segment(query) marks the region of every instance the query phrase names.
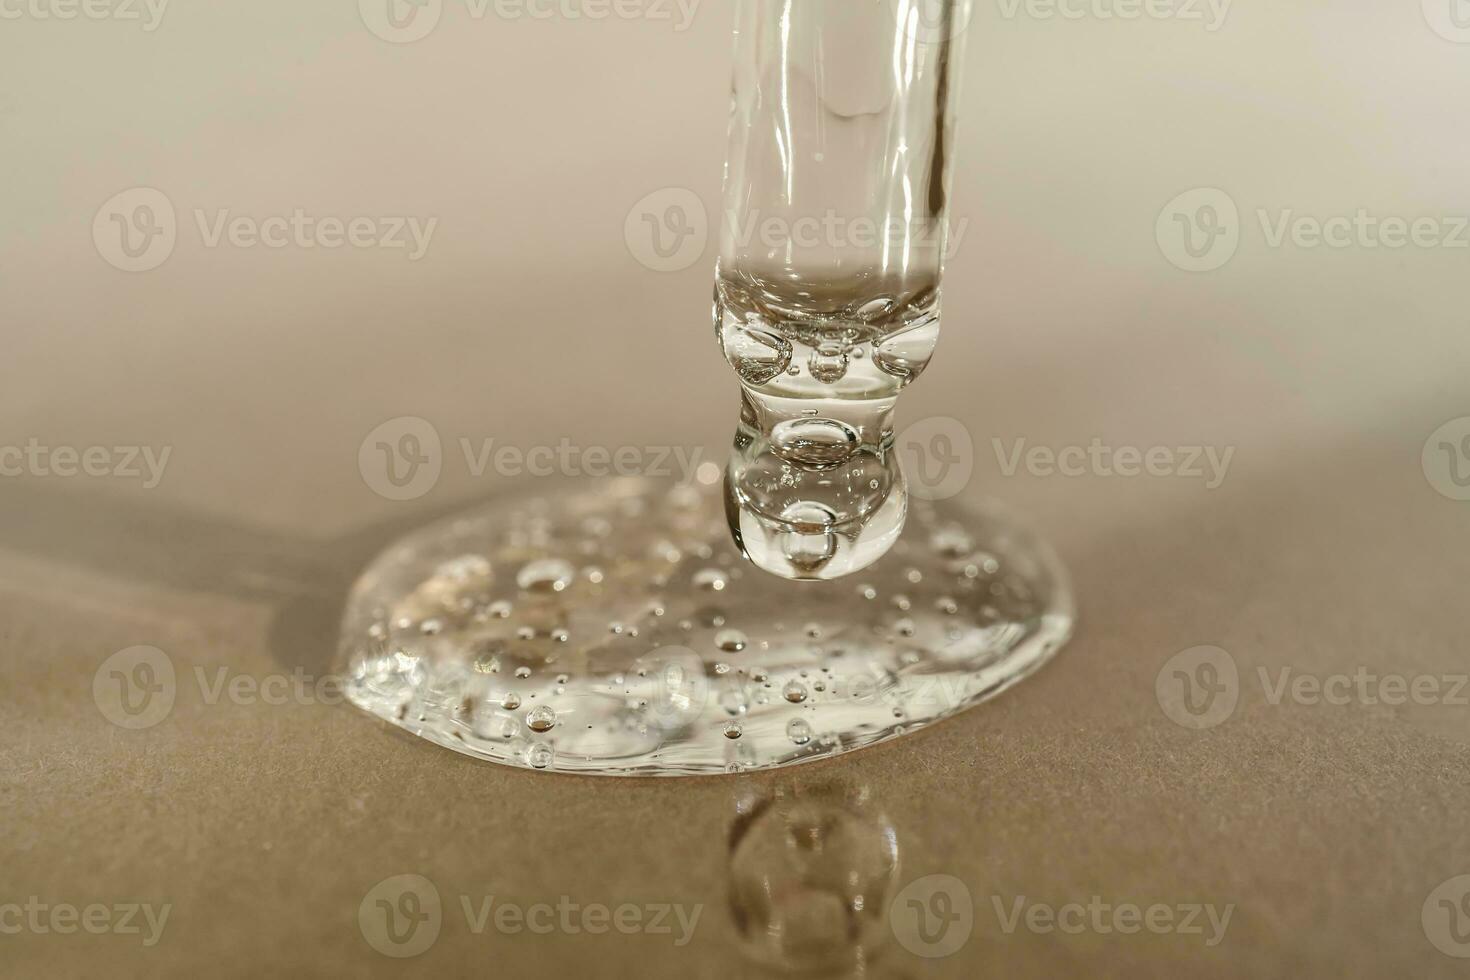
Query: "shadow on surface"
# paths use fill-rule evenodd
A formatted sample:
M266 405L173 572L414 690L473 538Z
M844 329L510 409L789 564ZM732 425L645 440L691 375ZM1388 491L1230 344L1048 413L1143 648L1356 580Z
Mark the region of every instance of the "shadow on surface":
M406 509L402 515L366 526L336 539L313 540L248 525L180 506L74 488L64 491L19 483L0 485L0 548L85 569L140 585L272 605L277 611L267 641L271 656L284 666L320 675L331 669L342 610L352 583L375 554L404 533L493 498L487 495Z

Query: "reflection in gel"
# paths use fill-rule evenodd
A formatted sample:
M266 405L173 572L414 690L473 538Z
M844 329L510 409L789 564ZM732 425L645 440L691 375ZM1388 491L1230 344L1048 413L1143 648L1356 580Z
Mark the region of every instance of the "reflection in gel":
M784 972L835 972L863 975L888 938L886 914L898 865L897 837L889 821L863 801L863 796L831 791L810 791L749 798L739 803L729 842L729 905L744 954L756 964Z

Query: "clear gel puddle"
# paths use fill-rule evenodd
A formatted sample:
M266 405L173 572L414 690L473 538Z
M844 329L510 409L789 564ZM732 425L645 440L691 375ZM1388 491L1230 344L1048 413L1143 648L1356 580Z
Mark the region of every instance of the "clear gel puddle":
M627 776L744 772L821 759L898 737L993 696L1046 661L1070 634L1071 596L1050 553L1026 532L990 509L915 501L886 558L851 580L792 583L752 568L731 545L721 492L632 479L577 486L496 502L403 538L367 568L349 598L339 651L349 699L358 707L438 744L481 759L535 770Z

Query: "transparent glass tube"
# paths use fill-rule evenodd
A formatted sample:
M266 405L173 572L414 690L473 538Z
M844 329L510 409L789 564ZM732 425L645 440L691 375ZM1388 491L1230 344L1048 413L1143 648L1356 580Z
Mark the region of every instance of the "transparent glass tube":
M883 554L902 528L907 503L901 471L891 453L892 413L897 394L926 368L938 341L956 96L970 0L741 0L738 8L733 96L715 303L716 328L726 357L743 384L742 420L727 478L728 511L736 542L757 565L789 578L833 578L864 568Z

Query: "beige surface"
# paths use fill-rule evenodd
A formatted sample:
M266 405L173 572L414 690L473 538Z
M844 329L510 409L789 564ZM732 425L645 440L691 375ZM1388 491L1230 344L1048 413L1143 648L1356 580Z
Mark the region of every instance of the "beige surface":
M1467 250L1270 247L1255 212L1416 217L1468 213L1470 46L1437 37L1416 4L1236 4L1218 32L1184 21L1039 20L982 3L972 29L955 217L970 222L951 267L942 353L900 411L962 419L975 439L974 492L999 496L1043 526L1073 570L1083 620L1077 639L1053 665L997 702L898 743L772 777L597 783L475 765L340 707L205 702L193 668L262 677L327 670L340 601L355 571L398 530L518 482L466 473L456 440L699 447L718 461L734 421L733 379L711 343L706 319L711 253L677 274L645 271L624 247L625 215L650 190L688 186L714 206L723 143L729 10L702 4L687 32L654 21L476 20L456 1L424 41L392 46L366 31L351 3L170 6L156 32L118 21L1 22L0 445L172 447L162 482L31 474L0 479L0 635L7 707L0 745L0 901L171 903L164 937L0 934L0 973L7 975L764 975L745 964L727 892L736 809L760 795L864 799L865 827L892 826L901 859L892 890L930 873L960 877L976 903L973 937L948 959L915 958L879 927L869 942L877 976L1279 976L1456 976L1467 968L1432 945L1420 918L1431 889L1470 870L1470 706L1271 703L1256 674L1463 674L1469 505L1436 492L1420 466L1424 441L1445 421L1470 414ZM204 248L191 210L267 216L300 207L318 215L416 215L440 220L421 262L396 251ZM459 894L517 900L704 904L692 944L652 935L472 936L457 908ZM991 439L1063 448L1099 438L1112 446L1234 446L1232 466L1218 490L1187 479L1004 475ZM1226 937L1004 932L991 903L1234 903ZM104 200L139 184L164 190L183 219L176 251L159 269L126 275L100 259L89 229ZM366 944L356 914L369 887L402 872L430 877L449 906L441 938L418 959L388 960ZM1182 273L1160 254L1154 222L1171 197L1197 186L1227 191L1245 222L1239 253L1214 273ZM371 492L357 466L358 445L385 418L428 418L447 444L443 478L424 498L395 504ZM166 650L181 678L174 712L143 732L112 726L93 703L92 675L112 652L142 643ZM1205 643L1225 648L1240 666L1240 705L1224 725L1195 732L1170 722L1155 697L1155 677L1171 655Z

